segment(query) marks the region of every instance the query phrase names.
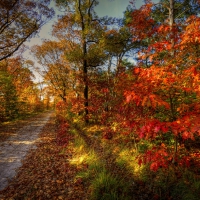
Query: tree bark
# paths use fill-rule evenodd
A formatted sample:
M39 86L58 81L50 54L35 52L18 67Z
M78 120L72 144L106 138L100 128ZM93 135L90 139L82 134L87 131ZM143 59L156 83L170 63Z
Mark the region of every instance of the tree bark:
M169 16L169 22L171 33L171 39L172 49L171 54L173 58L175 55L174 44L175 46L174 36L174 32L173 28L174 22L174 0L170 0Z
M89 123L88 114L89 114L88 107L89 104L88 99L88 88L89 90L88 85L88 68L87 59L86 61L85 57L87 53L86 43L84 40L83 49L84 57L83 66L83 70L84 86L84 99L85 115L85 122L88 123Z
M81 0L79 0L79 4L78 6L79 12L81 19L82 38L83 40L82 39L83 47L82 45L83 55L83 74L84 90L84 100L85 116L85 122L86 124L90 122L89 121L88 114L89 114L88 107L89 103L88 102L88 65L86 57L87 53L87 44L85 34L85 23L83 14L81 10ZM88 16L90 13L91 12L88 12Z

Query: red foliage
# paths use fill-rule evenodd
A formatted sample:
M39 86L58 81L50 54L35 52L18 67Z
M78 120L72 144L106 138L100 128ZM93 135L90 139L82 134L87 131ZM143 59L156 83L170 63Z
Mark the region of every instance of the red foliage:
M174 139L175 143L179 146L176 139L179 138L184 142L189 139L193 140L200 135L200 108L199 104L200 92L200 86L199 59L194 49L200 44L200 18L197 16L192 16L185 22L186 28L180 30L179 24L174 23L173 27L166 23L160 24L154 27L154 22L151 16L152 3L148 3L139 9L133 11L130 26L133 36L133 41L142 41L147 38L149 42L148 48L141 50L140 55L141 62L138 66L134 68L129 82L122 74L123 79L120 79L121 88L123 89L124 101L118 108L121 109L115 118L120 123L122 128L128 128L130 133L134 131L138 139L145 139L151 141L167 133ZM177 159L176 162L182 166L189 167L190 157L182 156L176 146L175 148L163 146L156 146L149 150L139 158L139 164L144 163L150 163L150 170L157 171L160 167L165 168L172 162L171 154L174 155L173 159ZM154 63L145 68L144 63L147 59Z
M166 146L162 145L159 147L154 147L150 150L147 150L144 154L139 156L138 159L138 161L139 165L144 164L150 163L150 168L152 171L156 171L160 168L167 168L171 159L171 155L167 152L165 147Z
M56 105L56 110L60 112L66 109L67 107L67 103L63 101L59 101Z
M103 133L103 139L105 139L109 140L113 138L113 134L114 132L109 128L107 128Z
M130 25L133 36L133 40L135 41L143 39L151 36L153 33L152 29L154 24L154 20L152 19L150 13L151 15L151 8L153 4L150 2L143 6L138 10L134 10L134 12L132 12L132 19L133 19Z
M57 131L56 140L57 144L61 146L64 146L62 145L66 146L72 137L69 133L68 131L70 126L69 125L66 120L66 118L65 120L62 116L58 115L57 118L58 123L59 123Z

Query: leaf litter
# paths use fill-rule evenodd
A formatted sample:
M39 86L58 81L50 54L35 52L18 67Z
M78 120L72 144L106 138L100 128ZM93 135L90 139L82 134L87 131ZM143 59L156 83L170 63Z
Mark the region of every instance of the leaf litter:
M0 191L0 200L4 200L11 199L9 200L34 199L55 199L74 200L80 199L87 200L88 198L87 186L81 181L77 181L76 176L78 168L69 164L68 159L72 158L73 154L73 150L66 146L58 145L56 138L56 133L55 116L53 115L43 129L40 134L40 139L37 145L37 149L31 150L23 161L23 165L18 171L17 175L3 191ZM69 135L69 140L73 140L73 136ZM65 154L62 154L63 148L65 148Z

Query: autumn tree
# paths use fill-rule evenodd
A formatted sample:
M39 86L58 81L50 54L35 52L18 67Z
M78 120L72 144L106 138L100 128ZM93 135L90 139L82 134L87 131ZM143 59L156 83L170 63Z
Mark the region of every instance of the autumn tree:
M70 76L72 73L73 69L72 64L69 63L66 59L64 54L65 54L67 46L61 42L51 41L45 40L42 45L37 45L32 48L32 51L34 55L37 59L39 63L42 67L42 69L40 73L44 76L45 81L51 85L52 85L56 92L62 99L64 101L66 101L67 94L67 90L72 89L74 88L75 83L74 79Z
M95 0L86 0L82 1L78 0L74 1L60 1L56 1L59 6L63 6L67 14L63 16L58 20L58 23L54 25L53 35L62 40L67 40L69 44L69 47L66 53L67 59L71 62L77 65L80 69L81 81L84 87L83 90L84 103L85 115L85 121L88 122L88 118L89 110L88 111L89 103L89 84L88 80L89 80L88 74L90 69L102 65L104 62L105 55L101 46L100 40L101 34L104 31L99 19L94 10L94 8L99 2Z
M33 81L34 77L33 73L30 69L30 65L32 67L33 63L29 60L25 60L21 57L14 57L16 58L12 58L6 59L0 62L1 81L0 85L1 89L1 107L2 119L10 119L8 120L15 118L20 115L35 111L39 107L41 102L39 98L39 94L37 90L35 89L36 87L35 83Z
M53 17L54 13L53 9L48 7L50 0L41 1L15 0L1 0L0 5L0 61L13 55L27 39L32 37L39 31L42 26L46 23Z
M23 93L24 89L33 84L33 80L35 77L33 73L30 69L33 65L32 61L28 60L25 60L21 57L17 57L13 58L10 58L6 60L7 64L7 70L9 73L9 74L13 76L13 84L14 84L17 91L17 95L21 98L19 99L23 99L24 94Z
M116 120L120 121L121 126L126 130L128 128L130 132L136 132L138 139L145 139L149 141L153 141L153 148L147 150L141 162L151 162L150 168L155 171L161 167L166 167L171 163L176 164L187 165L188 159L181 156L179 152L185 150L181 145L186 144L188 140L193 140L199 136L199 86L199 58L197 57L199 44L199 17L194 15L187 18L182 16L181 21L174 16L174 11L178 1L174 1L170 0L166 6L168 7L168 18L161 23L157 23L152 14L154 11L154 5L149 1L139 9L133 11L132 16L133 19L130 25L133 35L133 41L144 41L148 39L147 46L141 49L139 56L140 61L134 69L132 75L124 74L120 80L123 85L124 95L126 99L126 103L118 107L120 114L116 116ZM144 64L147 58L150 62L147 68ZM161 144L156 143L160 140Z
M134 6L129 8L126 12L126 22L130 27L132 31L134 42L139 42L138 50L140 50L140 55L138 58L143 64L143 66L148 67L152 64L152 53L154 57L153 62L158 65L162 59L167 57L170 54L169 49L171 44L172 34L173 36L174 43L179 40L180 33L184 30L185 26L185 22L186 18L190 16L199 14L200 7L198 1L184 1L186 0L175 1L163 0L156 4L153 4L152 1L146 1L149 2L145 5L143 5L140 9L136 9ZM131 18L133 18L132 22L130 24Z
M7 69L9 73L13 77L12 81L15 87L17 93L18 99L18 106L19 114L36 111L37 109L42 110L42 103L39 92L38 90L35 90L36 85L33 81L35 77L33 73L30 69L34 66L33 62L29 60L25 60L21 57L17 57L13 58L7 59L7 65L8 63ZM35 96L38 96L34 99L37 101L32 101L31 98L33 91L36 91Z

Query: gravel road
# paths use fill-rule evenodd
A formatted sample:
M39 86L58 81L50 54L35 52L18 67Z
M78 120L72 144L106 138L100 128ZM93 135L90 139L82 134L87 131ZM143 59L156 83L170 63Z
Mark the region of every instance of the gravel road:
M36 148L36 141L38 140L38 136L44 126L48 121L52 113L53 112L47 112L49 113L44 113L42 116L36 117L34 121L32 121L22 128L14 135L12 136L7 140L1 143L0 144L0 191L4 189L12 179L16 176L17 172L17 169L22 166L22 161L23 159L26 155L29 150Z

